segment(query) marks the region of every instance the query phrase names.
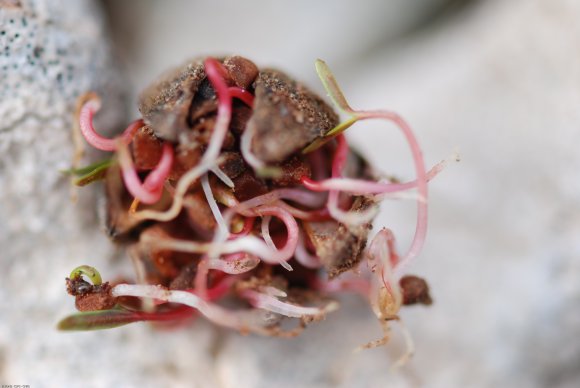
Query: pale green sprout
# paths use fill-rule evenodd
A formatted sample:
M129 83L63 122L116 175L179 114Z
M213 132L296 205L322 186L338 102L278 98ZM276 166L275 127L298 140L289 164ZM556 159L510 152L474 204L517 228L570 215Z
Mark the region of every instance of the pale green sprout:
M348 119L340 123L329 131L321 138L315 140L303 150L303 153L308 153L317 149L333 138L347 129L360 119L358 112L351 108L337 82L332 72L326 63L322 59L317 59L315 63L316 71L328 95L331 99L336 107L342 112L350 116Z
M74 175L78 177L74 181L75 186L84 186L104 178L109 168L114 163L112 157L92 164L88 166L76 169L63 170L62 173L69 175Z
M98 286L102 284L102 279L100 273L93 267L87 265L83 265L73 269L69 277L72 281L84 275L94 284L92 285Z

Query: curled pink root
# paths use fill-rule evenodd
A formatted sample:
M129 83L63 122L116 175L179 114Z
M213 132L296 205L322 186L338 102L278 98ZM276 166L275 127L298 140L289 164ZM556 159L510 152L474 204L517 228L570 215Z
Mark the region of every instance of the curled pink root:
M93 115L99 110L101 106L100 100L96 99L91 99L82 106L79 117L81 132L88 143L99 150L108 151L112 151L116 150L116 142L119 141L126 145L130 143L136 131L144 125L143 120L140 119L133 122L126 128L122 135L115 139L110 139L103 137L96 132L93 125Z
M255 268L260 263L260 259L255 256L243 252L239 252L226 255L221 258L210 258L205 254L198 265L196 275L194 281L194 290L195 294L204 299L211 300L211 289L208 289L208 278L209 270L217 270L230 275L238 275L249 271Z
M306 246L304 235L303 233L300 233L297 247L295 253L295 259L302 265L307 268L316 269L322 267L322 263L316 255L309 252Z
M417 219L415 233L412 243L407 252L401 259L397 266L401 268L405 266L414 258L419 254L424 244L427 232L428 210L428 179L421 149L415 136L409 125L398 115L394 113L386 111L363 111L358 113L359 119L385 119L391 121L397 125L401 130L408 143L414 161L415 167L417 191L420 197L417 201Z
M414 182L410 182L405 184L383 183L354 179L337 178L316 182L304 176L301 181L306 188L315 191L339 190L357 194L383 194L396 192L413 188L417 188L419 196L417 203L417 220L414 238L408 251L402 258L399 265L404 266L420 252L425 240L427 229L427 219L428 213L427 204L428 192L427 183L431 174L427 174L421 150L417 141L410 127L401 117L394 113L386 111L357 111L351 110L355 121L371 119L383 119L394 122L401 130L409 145L414 162L417 178ZM432 169L432 176L436 175L441 169L443 165L439 164ZM333 163L333 174L335 167L340 167L341 159L339 158L337 163ZM334 196L333 201L338 200Z
M123 178L127 190L138 200L146 204L152 204L158 201L161 197L163 190L163 185L171 170L174 155L173 148L170 143L165 143L163 147L162 157L159 163L149 174L142 184L140 180L126 145L119 142L118 152Z
M251 236L242 237L228 242L230 252L241 252L245 251L259 257L265 262L271 264L281 264L287 262L294 254L298 243L299 231L296 221L292 215L285 210L277 206L262 206L255 209L255 213L259 216L274 216L282 220L287 229L287 239L285 245L279 249L274 249L267 244L257 244L257 240Z

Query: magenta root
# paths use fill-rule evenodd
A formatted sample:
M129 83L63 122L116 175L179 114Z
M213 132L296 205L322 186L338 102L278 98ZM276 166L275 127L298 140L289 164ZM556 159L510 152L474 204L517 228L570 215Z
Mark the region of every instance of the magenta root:
M116 142L120 141L127 145L131 142L136 131L144 125L143 120L140 119L133 122L126 128L122 135L115 139L110 139L103 137L96 132L93 125L93 116L100 108L100 101L93 99L84 104L81 109L79 119L81 132L88 143L95 148L104 151L116 151Z
M127 190L138 200L146 204L152 204L157 202L161 198L164 183L170 173L173 161L173 148L170 143L165 143L163 147L163 151L161 159L159 163L149 174L142 184L133 163L133 162L125 145L119 145L119 159L121 166L122 174Z

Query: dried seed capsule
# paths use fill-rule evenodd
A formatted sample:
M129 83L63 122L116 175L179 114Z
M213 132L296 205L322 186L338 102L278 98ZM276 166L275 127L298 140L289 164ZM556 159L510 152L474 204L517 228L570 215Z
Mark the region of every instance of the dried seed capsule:
M133 138L132 147L132 152L135 165L137 169L151 170L158 164L162 154L162 141L156 136L151 128L147 126L144 126L137 132Z
M217 110L217 102L215 98L215 92L207 80L202 59L197 58L167 72L144 90L139 97L139 109L146 124L150 125L158 137L174 142L181 141L180 134L189 132L198 120L209 115L213 115ZM225 58L223 63L229 74L226 75L226 82L233 86L248 89L258 74L258 68L250 60L237 56Z
M171 70L167 72L142 92L139 97L139 109L146 124L152 128L157 136L170 141L176 141L179 133L188 129L187 120L191 103L201 83L205 78L205 73L201 59L196 59L183 66Z
M331 129L338 124L338 116L325 102L301 84L293 80L283 73L275 70L267 69L261 71L254 84L255 91L254 112L248 123L248 129L253 130L252 152L261 160L268 163L283 161L292 154L300 150L317 138L322 136Z

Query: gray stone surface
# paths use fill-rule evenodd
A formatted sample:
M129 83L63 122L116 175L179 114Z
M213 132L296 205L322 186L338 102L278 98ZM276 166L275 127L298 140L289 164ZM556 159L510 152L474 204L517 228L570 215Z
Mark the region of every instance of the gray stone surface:
M580 331L580 239L580 182L578 178L580 130L579 53L578 49L580 4L572 1L489 1L480 3L443 27L431 29L407 43L378 56L366 68L369 74L354 81L357 87L368 92L351 95L357 106L368 106L384 101L411 121L422 141L427 160L432 163L458 146L463 162L452 166L432 183L430 235L423 254L413 267L431 280L436 304L428 311L411 314L407 322L416 337L418 350L412 367L427 386L480 386L571 387L580 385ZM400 135L376 126L351 135L358 144L370 144L369 155L388 166L406 157L406 148L388 147L391 154L387 156L382 144L400 144ZM378 221L395 225L400 237L411 234L404 217L411 213L386 206Z
M71 203L68 180L58 170L70 167L72 156L71 126L75 97L88 90L96 90L106 98L100 127L115 130L124 114L120 98L122 84L110 55L101 12L97 4L90 1L44 1L0 2L0 188L0 384L28 384L33 387L54 386L126 386L129 380L136 383L149 381L146 370L154 366L157 383L170 380L180 369L195 370L204 366L204 360L199 360L194 367L180 365L178 361L164 362L168 354L177 355L178 336L160 333L151 339L163 342L167 348L146 343L148 328L142 328L99 334L63 335L55 330L57 320L73 310L73 303L64 292L64 277L74 266L86 261L104 268L112 277L114 263L110 262L112 247L103 235L96 221L95 192L90 189L82 191L77 204ZM203 334L195 348L200 352L207 348L208 328L200 325L196 331ZM184 360L191 361L196 358L188 354ZM127 348L127 352L115 351L120 347Z

